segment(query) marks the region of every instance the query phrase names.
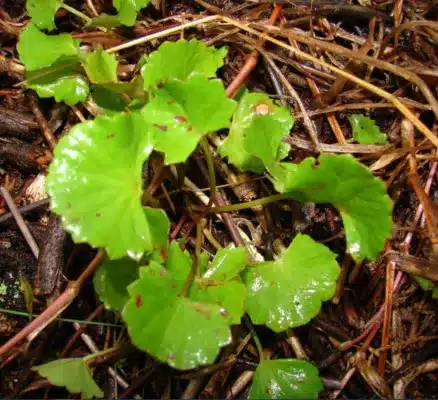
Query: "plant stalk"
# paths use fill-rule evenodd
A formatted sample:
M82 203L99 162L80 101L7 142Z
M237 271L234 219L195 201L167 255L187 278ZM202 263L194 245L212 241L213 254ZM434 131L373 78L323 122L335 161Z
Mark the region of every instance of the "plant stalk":
M214 207L210 210L214 213L220 213L236 211L252 208L256 206L264 205L279 201L288 199L289 197L284 194L275 194L277 195L272 195L255 200L241 203L222 206Z

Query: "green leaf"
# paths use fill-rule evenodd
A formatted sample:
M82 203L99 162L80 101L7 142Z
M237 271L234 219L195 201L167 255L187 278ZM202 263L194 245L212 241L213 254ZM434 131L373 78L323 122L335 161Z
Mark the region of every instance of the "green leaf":
M192 259L190 255L187 251L182 251L177 241L172 241L167 250L167 259L165 265L168 271L170 271L175 278L180 282L184 282L191 268L192 263Z
M39 375L48 379L51 384L65 387L70 393L82 393L84 398L91 398L93 397L102 398L104 395L102 391L97 385L93 379L91 374L86 364L82 358L72 358L68 359L60 359L32 368L33 370L37 371Z
M44 35L34 24L30 23L21 33L17 47L20 59L27 71L32 71L46 67L51 65L60 58L64 56L77 56L79 53L79 41L74 39L68 34L62 34L54 36Z
M388 143L386 134L382 133L379 128L376 124L375 121L363 115L358 114L349 116L348 119L351 125L353 137L355 141L361 144L386 144Z
M438 299L438 286L436 285L431 281L427 279L419 277L413 277L415 280L420 286L424 291L431 291L432 293L432 298L434 299Z
M94 120L78 124L57 145L47 179L47 188L52 200L51 204L53 211L61 215L64 228L71 233L75 242L87 242L96 247L105 247L111 259L120 258L126 255L137 256L146 251L150 251L167 242L169 222L164 211L141 206L143 187L141 172L143 164L153 149L153 134L140 113L121 113L113 117L98 117Z
M89 87L87 81L78 70L79 70L77 62L68 58L64 59L61 58L52 65L52 66L33 71L27 72L27 86L35 90L40 98L45 98L54 97L57 102L63 101L67 104L71 106L83 101L89 96Z
M250 399L317 399L319 392L324 390L316 367L304 360L292 359L281 359L279 360L265 360L260 363L255 372L252 385L248 397Z
M384 183L373 175L365 166L349 155L321 155L317 161L312 158L307 158L299 166L284 163L280 165L272 165L268 168L277 191L285 193L290 197L302 202L331 203L340 210L346 234L347 250L357 262L365 258L374 260L383 248L385 240L390 237L392 224L392 202L387 194Z
M117 9L118 13L118 17L123 24L127 26L131 26L135 24L137 13L139 10L145 7L149 4L151 0L113 0L113 6Z
M265 93L245 93L240 102L236 111L233 116L233 119L229 134L222 144L219 148L219 152L222 157L228 157L228 161L243 171L251 171L257 173L261 173L266 169L264 165L284 157L284 144L280 141L283 137L288 135L293 124L293 120L288 110L284 107L276 105Z
M230 280L237 276L245 267L248 261L248 255L245 248L240 247L236 248L228 247L227 248L221 249L217 252L210 266L203 276L204 279L210 279L216 281L225 281Z
M165 83L170 79L177 79L184 80L195 74L201 75L208 78L215 77L217 69L223 65L223 60L227 53L227 48L216 49L213 47L208 47L202 42L194 39L189 41L184 40L180 40L176 42L166 42L160 46L158 50L143 58L143 62L147 63L141 69L144 80L144 84L146 89Z
M223 313L227 314L229 324L239 324L244 311L246 290L238 275L245 267L248 260L247 254L245 248L233 248L229 247L224 249L219 250L211 264L201 278L196 279L190 291L189 297L194 300L202 301L220 305L224 309Z
M95 51L91 53L87 54L84 65L85 70L91 82L95 83L118 82L117 73L117 62L115 54L109 54L100 48Z
M106 308L115 311L121 312L129 298L127 287L139 277L139 265L134 261L128 258L122 258L124 259L112 260L107 260L104 264L100 265L95 274L93 280L95 290L104 304Z
M247 311L255 324L264 324L277 333L288 328L300 326L309 322L319 311L322 302L330 299L335 292L336 280L339 275L340 269L335 259L336 255L325 246L317 243L307 235L298 234L279 259L274 262L266 262L248 269L244 273L244 279L247 289Z
M56 28L54 21L54 16L58 9L62 6L63 2L62 0L26 0L26 8L29 16L34 24L40 29L46 29L50 31Z
M120 26L122 23L118 15L110 15L103 13L96 17L93 17L89 23L87 23L87 27L102 27L110 29Z
M171 81L165 84L163 88L156 91L153 98L143 109L143 113L147 121L155 127L156 149L165 153L165 160L168 165L185 161L195 149L199 141L205 134L227 127L232 113L235 107L235 103L227 98L223 84L220 80L210 80L202 76L195 75L184 81Z
M128 287L130 298L122 314L127 325L129 334L134 344L141 349L149 353L161 361L166 362L174 368L185 369L193 368L203 364L213 363L219 352L220 347L230 343L231 337L226 318L221 307L217 305L198 302L179 296L185 280L155 262L151 262L149 266L140 269L140 278Z
M92 87L92 97L96 104L108 115L112 115L116 114L125 110L127 105L120 94L99 85L97 85Z

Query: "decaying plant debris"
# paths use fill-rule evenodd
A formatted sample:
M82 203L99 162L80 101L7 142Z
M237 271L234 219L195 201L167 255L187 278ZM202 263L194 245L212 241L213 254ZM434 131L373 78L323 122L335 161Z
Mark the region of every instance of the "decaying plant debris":
M438 360L437 303L430 290L423 290L413 277L430 279L432 290L438 279L436 190L438 114L438 6L427 0L363 1L211 1L197 0L182 2L160 0L139 12L135 26L110 29L87 28L81 19L61 8L56 15L56 26L94 49L101 46L110 53L118 52L118 79L128 81L138 73L137 64L143 54L156 50L164 41L196 38L214 46L228 45L227 63L218 71L230 97L245 84L253 92L263 92L290 108L296 124L286 141L291 147L288 160L297 164L305 158L325 153L352 154L383 180L394 203L392 236L377 261L355 263L345 250L345 237L338 211L330 204L302 204L291 200L216 215L226 205L255 200L275 193L265 175L238 172L215 152L221 138L212 134L209 139L217 182L214 204L209 204L209 160L200 152L193 155L184 167L167 167L159 157L150 158L144 168L143 180L149 194L164 205L171 222L171 239L184 239L187 248L195 252L200 243L196 227L202 217L202 250L211 255L230 243L249 245L254 261L275 259L298 233L306 233L335 252L342 270L332 301L325 303L317 317L304 326L278 334L256 326L266 358L305 358L318 367L325 388L320 397L436 397ZM1 394L6 397L56 397L68 394L28 369L57 358L80 357L115 345L125 333L119 320L99 302L88 279L104 255L83 244L74 244L61 232L57 219L49 213L41 188L41 198L30 197L28 189L40 172L46 173L56 143L76 124L99 113L98 105L89 100L71 107L38 97L24 86L25 75L16 50L18 36L28 21L23 1L2 1L0 11L1 53L0 142L1 184L12 196L18 209L11 210L0 197L0 344L11 343L7 352L0 348ZM246 324L233 328L234 344L225 348L215 364L183 372L172 369L128 345L91 361L95 379L107 397L235 398L245 396L259 359ZM353 142L349 116L360 113L370 117L387 136L388 144L360 144ZM110 0L69 1L69 5L89 17L114 13ZM55 311L44 320L29 326L28 312L39 315L45 310ZM23 233L10 211L23 214L28 230ZM37 261L25 239L32 235L40 251ZM66 303L75 297L75 301L59 315ZM60 317L52 325L49 316Z

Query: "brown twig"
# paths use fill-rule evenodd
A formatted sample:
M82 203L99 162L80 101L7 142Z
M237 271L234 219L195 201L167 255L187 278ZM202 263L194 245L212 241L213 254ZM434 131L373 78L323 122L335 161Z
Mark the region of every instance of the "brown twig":
M52 150L56 147L56 140L47 121L40 108L38 103L38 99L36 95L33 91L30 91L28 96L30 105L33 113L38 124L46 141Z
M0 191L4 199L15 219L19 228L22 233L32 252L37 260L39 256L39 248L32 235L22 216L18 210L13 199L10 194L8 190L4 187L0 187Z

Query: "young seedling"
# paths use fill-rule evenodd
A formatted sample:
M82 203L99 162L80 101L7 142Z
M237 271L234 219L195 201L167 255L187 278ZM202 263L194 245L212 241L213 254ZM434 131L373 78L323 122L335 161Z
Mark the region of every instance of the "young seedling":
M357 260L376 258L391 232L391 203L383 183L352 156L322 155L318 160L308 158L298 165L280 161L288 156L289 147L281 141L289 134L294 122L289 110L273 101L266 94L246 92L238 101L228 98L222 81L216 78L217 69L222 67L228 50L209 47L197 40L166 42L156 51L142 58L138 66L142 73L129 82L119 82L117 75L117 57L100 49L84 54L78 41L66 34L46 35L41 29L54 29L54 14L59 7L65 6L61 0L53 1L44 9L42 1L30 0L27 7L34 21L21 34L18 50L27 74L27 86L36 90L41 97L53 97L70 105L84 101L90 94L104 115L75 125L57 144L47 179L52 211L61 216L63 225L75 242L84 242L105 250L108 257L94 276L95 289L107 308L117 313L123 318L132 342L139 348L175 368L186 369L214 362L221 348L231 342L230 326L238 324L246 311L256 324L264 324L277 333L305 324L318 313L322 303L332 297L340 270L334 253L308 236L299 234L275 262L250 263L245 249L228 247L219 251L209 263L207 254L196 252L193 257L176 242L168 243L169 219L165 212L143 187L142 174L143 165L153 152L161 152L167 165L185 162L202 142L206 154L205 136L228 128L228 134L219 149L219 154L240 170L268 174L279 195L256 200L259 205L282 199L293 199L304 202L331 203L340 210L344 225L348 252ZM262 360L256 371L249 398L315 398L321 389L317 368L302 360ZM38 367L37 371L55 384L89 397L102 395L82 359L60 360ZM126 2L114 0L118 15L111 18L101 16L89 23L134 24L137 11L148 4L148 0ZM253 203L224 206L221 211L251 207ZM83 378L83 385L70 378L73 370ZM42 56L34 50L42 46L49 50Z

